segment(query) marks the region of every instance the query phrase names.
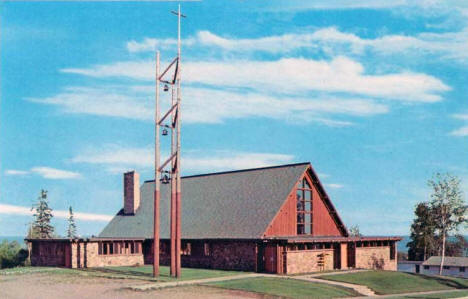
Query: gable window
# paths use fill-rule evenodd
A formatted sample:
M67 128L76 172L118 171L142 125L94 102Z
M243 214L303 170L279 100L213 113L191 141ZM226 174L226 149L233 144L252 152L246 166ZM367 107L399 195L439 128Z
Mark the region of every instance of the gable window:
M298 187L296 192L297 210L297 234L311 234L312 232L313 219L312 218L312 189L309 183L306 178L303 178L301 182L299 182Z

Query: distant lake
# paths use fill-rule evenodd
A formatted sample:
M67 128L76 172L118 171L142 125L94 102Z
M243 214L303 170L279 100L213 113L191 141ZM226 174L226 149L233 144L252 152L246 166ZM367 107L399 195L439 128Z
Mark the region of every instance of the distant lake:
M398 244L397 247L399 252L406 252L408 251L407 244L411 241L410 236L401 236L403 239L396 244ZM465 235L465 239L467 239L468 241L468 236ZM448 238L450 239L454 238L452 237Z

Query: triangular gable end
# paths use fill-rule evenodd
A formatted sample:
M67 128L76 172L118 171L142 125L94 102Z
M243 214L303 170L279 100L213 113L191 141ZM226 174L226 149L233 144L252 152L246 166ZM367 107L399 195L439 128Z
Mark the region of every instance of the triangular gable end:
M318 177L311 165L309 165L301 176L300 176L279 210L266 229L263 237L282 236L293 236L297 235L297 210L296 193L298 185L305 177L311 186L313 191L312 198L312 229L310 234L304 235L319 236L348 236L348 232L333 204L329 198Z

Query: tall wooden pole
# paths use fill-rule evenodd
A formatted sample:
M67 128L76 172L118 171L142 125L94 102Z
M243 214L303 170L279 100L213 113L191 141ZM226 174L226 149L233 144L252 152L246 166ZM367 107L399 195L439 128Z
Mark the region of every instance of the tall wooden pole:
M176 276L179 277L181 276L181 174L180 164L181 158L181 135L180 137L181 129L181 85L180 81L181 79L181 18L180 3L178 9L178 62L177 79L176 77L177 85L177 111L176 115L177 119L176 123L177 135L177 147L176 166L177 170L176 179L176 244Z
M160 250L159 246L160 234L159 230L160 214L160 173L159 169L160 159L160 146L159 133L160 129L159 120L159 75L160 59L160 55L159 50L156 54L156 68L155 72L156 76L155 103L155 167L155 171L154 178L155 176L154 193L154 225L153 230L154 234L153 239L153 276L156 277L159 275L159 254Z
M176 179L177 167L175 159L172 159L171 164L171 211L170 220L171 248L171 257L170 272L171 276L177 276L177 265L176 248L177 246L176 242L177 238L176 234L177 226L177 222L176 218L177 216L176 193ZM171 155L175 154L176 150L177 150L174 124L177 120L176 119L176 113L172 113L171 122ZM175 102L175 90L174 85L172 85L171 92L171 106L174 106ZM178 107L174 110L177 111Z

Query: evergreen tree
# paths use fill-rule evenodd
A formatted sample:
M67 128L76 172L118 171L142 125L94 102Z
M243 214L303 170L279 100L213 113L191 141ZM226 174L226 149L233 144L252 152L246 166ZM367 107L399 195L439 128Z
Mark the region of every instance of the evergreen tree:
M68 226L67 235L68 238L75 238L77 235L77 231L76 226L72 209L71 205L69 208Z
M422 261L435 254L437 250L437 241L435 237L435 225L430 205L425 202L423 202L416 205L415 212L415 218L411 227L411 233L410 238L411 240L408 244L408 258L411 260L417 260Z
M349 236L352 237L360 237L363 235L360 232L359 226L358 225L354 225L350 227L349 232Z
M442 175L440 174L436 174L433 179L429 180L428 184L433 190L431 197L432 199L430 204L436 230L436 233L442 241L441 250L441 262L439 270L439 275L442 275L442 271L444 262L446 247L446 239L450 232L457 231L460 225L467 223L466 215L467 207L465 204L463 194L460 187L460 179L449 174Z
M47 195L47 191L41 190L40 196L38 197L38 201L35 208L34 219L33 224L31 228L31 234L37 234L39 238L52 238L54 233L54 227L50 224L52 216L52 209L48 205Z

